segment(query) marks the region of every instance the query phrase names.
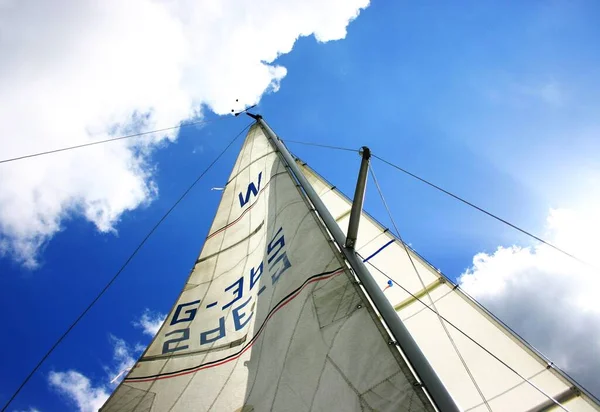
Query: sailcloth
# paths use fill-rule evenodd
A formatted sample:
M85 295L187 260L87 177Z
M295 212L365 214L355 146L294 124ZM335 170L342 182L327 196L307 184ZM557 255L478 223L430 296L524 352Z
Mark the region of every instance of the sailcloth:
M360 222L356 250L363 257L366 265L429 362L459 407L466 411L529 411L562 410L554 401L559 402L566 411L600 411L599 405L546 360L465 294L452 282L394 236L374 219L363 212ZM301 169L342 229L347 230L352 202L299 159ZM401 285L388 285L389 277Z
M250 130L223 193L217 213L200 255L182 292L155 338L100 411L271 411L432 411L432 407L401 356L389 340L376 315L328 239L291 176L259 126L255 124Z

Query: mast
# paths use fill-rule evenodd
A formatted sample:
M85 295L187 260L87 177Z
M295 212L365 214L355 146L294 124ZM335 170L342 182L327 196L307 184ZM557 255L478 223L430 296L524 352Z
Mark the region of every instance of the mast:
M321 218L335 243L356 275L389 329L395 341L406 357L437 408L441 411L459 412L459 410L452 398L406 328L362 261L358 256L353 248L346 248L346 237L335 220L299 168L286 147L260 115L246 114L255 119L263 129L272 145L279 151L288 167ZM360 212L362 207L369 151L363 151L363 163L361 171L364 167L365 173L360 173L357 185L357 192L360 203L356 208ZM355 205L352 212L356 215Z

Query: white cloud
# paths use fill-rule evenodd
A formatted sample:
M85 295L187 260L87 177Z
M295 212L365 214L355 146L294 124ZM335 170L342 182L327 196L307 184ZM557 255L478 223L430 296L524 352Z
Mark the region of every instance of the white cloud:
M13 411L16 412L40 412L40 410L34 407L29 407L29 409L25 410L17 411Z
M111 378L111 383L118 383L124 377L126 372L134 365L136 360L135 358L139 353L139 346L137 346L132 350L128 344L122 339L118 338L113 335L109 336L112 346L113 344L113 363L112 367L106 367L104 368L106 372Z
M84 412L96 412L106 401L110 394L105 386L100 386L96 387L92 385L89 378L74 370L70 370L66 372L51 372L49 376L50 385L55 389L75 403L79 411Z
M600 367L600 273L595 269L577 262L545 245L530 247L500 247L492 254L480 253L474 257L472 266L459 279L460 286L474 297L560 367L564 369L593 393L600 396L600 382L597 378ZM593 207L589 211L551 210L548 220L549 240L554 244L578 256L596 267L600 267L600 239L596 236L600 231L600 216Z
M79 372L74 370L70 370L63 372L58 372L52 371L49 375L49 382L50 386L66 397L75 404L80 412L97 411L105 402L116 385L123 379L127 371L135 364L135 356L139 355L140 350L137 346L132 350L128 344L123 340L110 334L109 339L113 348L113 358L110 366L103 366L107 376L104 383L94 385L88 377Z
M265 91L276 90L287 69L270 63L279 55L290 51L298 37L314 34L319 41L337 40L345 37L347 24L368 4L368 0L242 0L149 0L57 1L23 0L0 2L0 151L5 158L82 143L135 131L145 131L171 126L189 118L200 117L204 105L221 114L257 102ZM68 217L78 215L90 221L102 232L112 231L123 213L135 209L157 195L147 157L160 141L176 139L176 132L145 137L137 142L123 141L0 165L0 253L11 256L27 266L35 268L38 250L57 232Z
M152 337L154 337L159 330L167 315L164 314L153 312L148 309L146 309L138 321L134 321L133 325L142 329L144 333Z

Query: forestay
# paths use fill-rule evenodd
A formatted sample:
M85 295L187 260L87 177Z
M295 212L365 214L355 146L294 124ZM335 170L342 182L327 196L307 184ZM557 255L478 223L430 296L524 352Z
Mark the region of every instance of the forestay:
M333 411L410 411L433 410L428 400L394 346L388 344L388 338L377 318L329 241L284 165L259 127L255 124L249 132L225 189L215 218L200 255L181 294L155 338L101 411Z
M543 411L554 404L555 410L561 410L549 397L560 402L569 411L599 411L600 407L589 397L582 393L558 371L440 273L409 248L405 249L401 242L375 220L363 213L360 224L356 249L366 262L366 266L379 284L420 348L458 405L465 411ZM347 230L352 202L302 162L298 161L302 170L342 229ZM435 310L459 329L527 380L522 378L442 319L425 305ZM402 286L388 285L388 279L384 273ZM408 257L407 249L416 267L417 275Z

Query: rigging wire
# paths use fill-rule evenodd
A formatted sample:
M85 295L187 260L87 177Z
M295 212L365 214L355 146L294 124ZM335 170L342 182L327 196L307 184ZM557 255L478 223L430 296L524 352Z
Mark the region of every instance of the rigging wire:
M358 149L354 149L350 148L335 146L320 144L308 142L306 142L291 140L286 139L284 143L293 143L305 145L331 149L338 150L356 152L358 153L359 151Z
M67 147L41 152L21 156L17 157L0 160L0 164L5 163L51 154L85 147L132 138L146 135L156 133L168 131L196 125L205 124L216 121L227 119L227 117L219 117L221 118L192 122L155 130L143 132L107 139L83 144L74 146Z
M191 184L150 230L130 255L124 263L112 278L97 295L92 301L71 324L67 329L56 341L30 372L4 406L2 407L1 412L6 411L8 407L32 377L52 353L103 295L110 287L133 259L152 235L162 223L204 176L225 153L233 144L253 123L250 123L241 130Z
M414 299L423 305L427 309L435 313L449 325L495 359L507 368L525 382L527 383L566 412L570 412L564 406L555 399L540 388L494 354L473 338L463 331L442 315L437 312L423 301L417 296L401 285L395 280L373 264L371 260L366 262L368 264L407 293ZM363 258L360 254L359 257Z
M532 382L499 358L439 313L397 282L384 272L375 266L371 261L365 262L370 265L384 276L390 281L397 285L427 309L435 313L445 322L507 368L521 379L543 395L564 411L569 412L563 405ZM547 245L579 262L596 269L598 269L590 264L536 236L505 220L438 186L405 170L398 166L374 154L371 155L384 163L401 171L422 182L427 184L444 193L460 201L517 230ZM338 150L356 151L352 149L306 142L286 140L287 142L327 148ZM399 240L401 240L397 227L396 230ZM406 249L406 244L402 242ZM363 258L359 253L356 254ZM389 210L386 205L389 214ZM391 218L394 225L393 219Z
M373 157L386 164L408 175L465 204L491 217L536 240L573 259L600 272L600 268L597 267L547 241L520 227L490 212L455 194L427 180L416 175L397 165L390 162L375 154L372 154ZM342 147L326 145L308 142L290 140L286 140L286 142L332 149L336 150L351 151L358 152L358 150Z
M369 165L369 172L370 172L382 202L387 212L389 218L396 232L398 238L403 246L407 256L419 280L422 287L430 301L434 311L437 315L441 325L462 364L476 389L488 410L492 412L492 410L488 402L465 360L457 346L449 331L444 323L431 295L424 282L405 243L402 238L399 230L388 206L380 187L374 171L371 165Z
M536 240L571 258L581 263L597 270L600 270L600 269L591 264L564 250L520 227L468 201L463 198L448 191L400 167L374 154L373 157L390 166L424 183L428 185L481 212L499 221Z

